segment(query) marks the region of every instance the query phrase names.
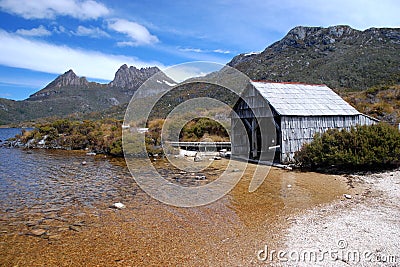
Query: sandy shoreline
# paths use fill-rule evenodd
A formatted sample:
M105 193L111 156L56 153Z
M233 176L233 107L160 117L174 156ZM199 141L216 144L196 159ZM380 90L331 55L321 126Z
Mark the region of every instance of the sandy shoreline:
M354 186L351 199L342 199L329 204L306 211L303 215L297 217L293 224L289 228L285 243L287 253L284 257L288 262L279 262L284 266L308 266L312 265L325 266L400 266L400 170L377 174L361 175L351 175L347 177L349 184ZM317 252L310 258L312 252Z

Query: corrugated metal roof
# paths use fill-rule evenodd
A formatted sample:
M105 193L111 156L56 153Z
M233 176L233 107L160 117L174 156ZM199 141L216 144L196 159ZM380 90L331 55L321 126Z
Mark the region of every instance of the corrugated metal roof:
M307 116L315 116L322 115L326 116L337 115L357 115L361 113L359 112L345 101L331 89L325 85L314 85L308 84L286 83L264 82L252 82L252 84L280 115Z

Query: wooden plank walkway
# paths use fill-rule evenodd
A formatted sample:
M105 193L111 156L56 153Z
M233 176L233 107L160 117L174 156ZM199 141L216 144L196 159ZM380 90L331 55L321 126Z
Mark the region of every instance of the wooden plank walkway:
M166 144L170 145L173 147L177 147L182 148L187 150L190 149L195 149L201 151L212 149L218 150L225 149L230 150L231 148L231 142L166 142Z

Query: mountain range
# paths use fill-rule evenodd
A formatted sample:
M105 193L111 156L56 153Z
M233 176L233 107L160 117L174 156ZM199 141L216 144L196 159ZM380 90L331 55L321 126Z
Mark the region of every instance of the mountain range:
M370 88L385 85L395 85L400 83L400 28L373 28L362 31L339 25L326 28L318 27L296 27L289 31L285 37L269 46L264 51L257 53L245 53L234 57L227 65L241 71L253 80L263 80L325 84L344 95L350 92L362 92ZM144 98L155 95L170 88L177 83L163 73L156 67L138 69L132 66L123 65L116 71L114 80L107 84L102 84L88 81L85 77L79 77L71 70L64 73L42 89L23 101L15 101L7 99L0 99L0 124L8 124L54 116L85 116L91 118L108 116L122 118L126 106L137 89L149 78L157 73L157 81L147 85L145 91L140 97ZM211 74L234 80L224 68L220 72ZM186 85L189 91L197 90L198 84L192 88Z
M151 89L145 91L140 97L146 97L166 90L177 83L160 71L157 67L142 68L138 69L133 66L129 67L125 64L119 68L115 74L115 78L109 84L103 84L94 82L90 82L84 77L78 77L71 69L58 77L41 90L29 96L26 100L20 101L15 101L7 99L0 99L0 124L6 124L32 120L45 117L60 117L68 115L72 116L75 114L87 114L104 110L117 106L128 103L138 88L147 80L157 73L157 82L154 82L146 87Z

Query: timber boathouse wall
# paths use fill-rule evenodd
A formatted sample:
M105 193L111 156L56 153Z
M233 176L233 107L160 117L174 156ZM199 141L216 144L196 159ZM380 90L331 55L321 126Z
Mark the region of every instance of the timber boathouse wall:
M322 133L331 128L348 129L356 125L373 125L377 120L360 113L329 88L325 85L315 85L294 83L263 82L251 82L242 95L241 99L235 105L231 123L232 129L232 156L257 160L263 160L263 155L283 163L293 162L295 152L299 151L304 143L311 142L315 133ZM240 129L240 125L245 126L246 134ZM271 153L275 154L271 158Z

